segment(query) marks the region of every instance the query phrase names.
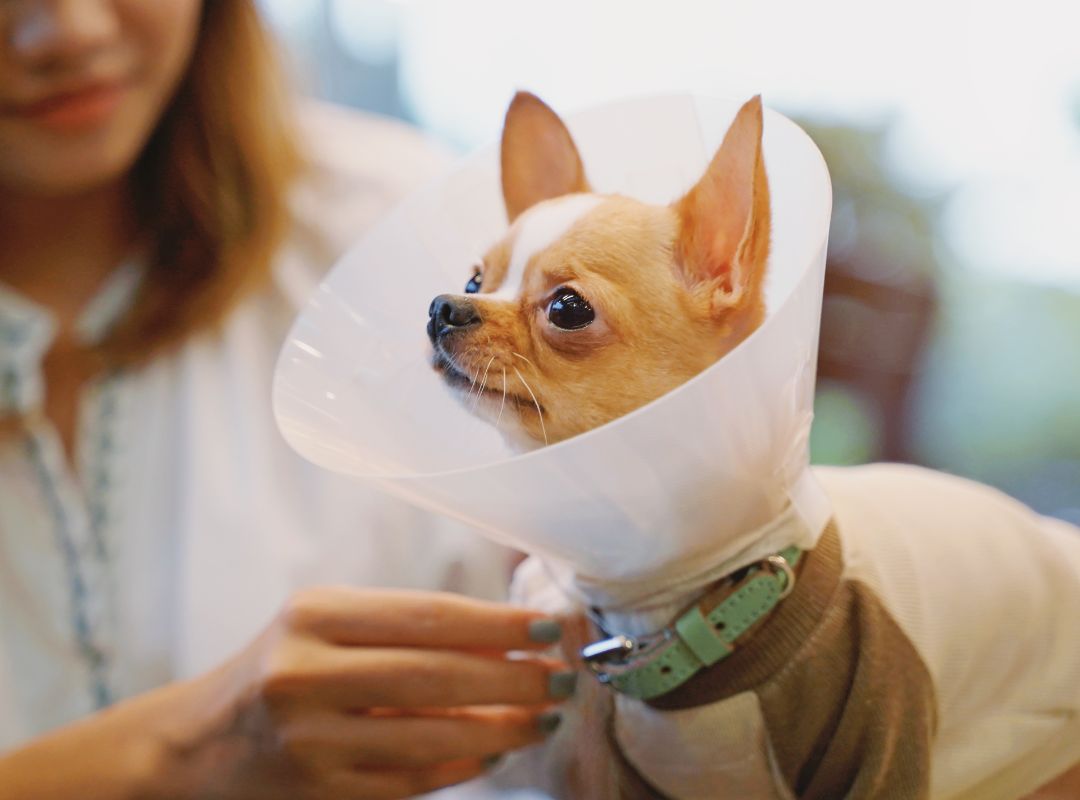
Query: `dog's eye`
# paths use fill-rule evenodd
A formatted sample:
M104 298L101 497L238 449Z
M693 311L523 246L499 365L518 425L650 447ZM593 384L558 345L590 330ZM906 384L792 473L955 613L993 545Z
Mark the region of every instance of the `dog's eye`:
M479 293L482 285L482 275L478 269L466 285L464 290L466 294L472 294Z
M584 328L595 320L595 312L586 300L574 290L566 288L561 288L556 291L547 311L548 320L558 328L566 330L574 330Z

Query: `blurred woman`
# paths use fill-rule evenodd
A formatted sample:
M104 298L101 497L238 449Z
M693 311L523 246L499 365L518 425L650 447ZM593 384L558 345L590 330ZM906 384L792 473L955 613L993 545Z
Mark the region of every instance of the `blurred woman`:
M281 443L268 406L275 355L301 300L347 241L440 162L438 155L406 128L312 106L297 115L281 85L271 49L251 0L4 0L0 16L0 799L84 797L402 797L481 775L492 756L539 740L559 722L551 707L572 692L572 676L552 660L500 658L503 651L545 647L560 636L555 622L513 607L421 590L453 590L498 599L507 580L507 556L465 533L308 466ZM337 584L397 589L307 588Z

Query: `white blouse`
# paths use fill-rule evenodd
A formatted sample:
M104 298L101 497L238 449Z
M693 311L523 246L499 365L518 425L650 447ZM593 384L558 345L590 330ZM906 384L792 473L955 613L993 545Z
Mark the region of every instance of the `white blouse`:
M138 370L105 375L82 393L73 463L68 463L55 428L37 412L44 398L41 363L56 329L50 313L0 285L0 416L21 413L30 420L28 433L0 436L0 751L123 698L214 666L250 641L292 591L304 585L332 582L452 590L493 598L504 596L510 566L505 552L461 528L307 464L284 444L271 417L270 387L277 351L306 292L347 243L359 236L380 212L443 162L442 155L403 125L316 105L304 112L314 169L295 198L297 224L278 261L274 286L242 303L218 332L199 335L175 353ZM100 337L129 302L141 276L136 264L124 264L86 308L76 330L88 342Z

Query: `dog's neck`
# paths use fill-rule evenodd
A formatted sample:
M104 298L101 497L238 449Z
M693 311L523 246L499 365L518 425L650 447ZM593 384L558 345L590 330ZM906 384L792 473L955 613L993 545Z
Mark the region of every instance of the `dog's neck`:
M696 569L687 569L685 565L651 575L623 581L597 580L574 573L571 568L548 565L549 570L564 590L585 606L596 609L607 633L639 636L654 633L671 624L679 614L717 582L737 571L793 545L805 550L812 549L828 522L831 512L829 501L808 470L806 479L798 482L791 492L791 501L782 512L738 538L733 545L720 552L694 559Z

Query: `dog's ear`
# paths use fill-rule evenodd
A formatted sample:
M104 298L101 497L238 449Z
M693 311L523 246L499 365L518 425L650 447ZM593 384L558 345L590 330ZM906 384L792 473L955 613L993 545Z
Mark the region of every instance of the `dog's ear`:
M702 178L674 207L679 217L680 229L676 255L679 266L690 284L709 288L711 309L719 315L731 309L754 311L763 310L762 285L768 257L770 237L770 203L761 145L763 122L760 96L755 96L740 109Z
M564 123L556 113L535 95L527 92L517 92L506 113L501 146L501 167L503 195L508 219L512 222L520 214L538 202L567 194L590 191L582 163L576 147Z

